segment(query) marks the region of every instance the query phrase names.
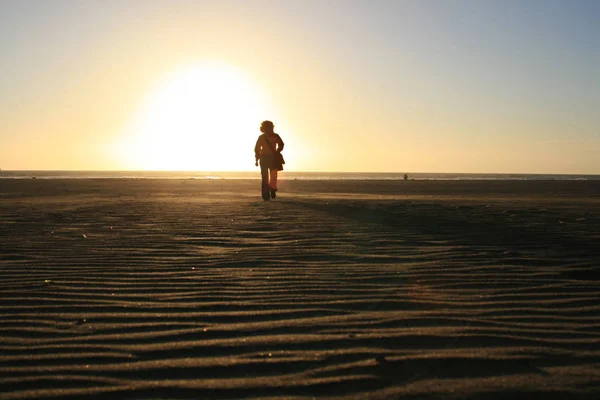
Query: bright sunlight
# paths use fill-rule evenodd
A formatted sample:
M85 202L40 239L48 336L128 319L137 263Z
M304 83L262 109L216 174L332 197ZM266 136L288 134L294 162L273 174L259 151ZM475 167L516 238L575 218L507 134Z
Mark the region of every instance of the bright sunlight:
M167 76L146 99L125 132L125 142L119 145L123 160L134 169L151 170L232 171L250 170L254 167L253 148L259 132L258 128L262 119L273 118L266 96L254 80L242 71L230 65L215 63L202 63L182 68Z

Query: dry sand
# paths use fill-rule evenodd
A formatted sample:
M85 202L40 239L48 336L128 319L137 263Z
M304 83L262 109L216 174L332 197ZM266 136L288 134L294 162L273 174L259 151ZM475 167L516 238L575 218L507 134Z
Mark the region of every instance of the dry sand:
M83 398L334 398L545 398L600 398L600 182L420 182L284 181L276 201L262 202L256 181L128 180L0 180L0 399Z

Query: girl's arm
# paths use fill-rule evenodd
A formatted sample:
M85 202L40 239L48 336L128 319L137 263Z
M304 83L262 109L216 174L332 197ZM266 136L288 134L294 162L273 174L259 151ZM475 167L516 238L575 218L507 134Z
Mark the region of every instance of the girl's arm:
M260 143L261 139L260 135L259 138L258 138L254 149L255 155L255 160L258 160L260 157L262 149L262 147Z

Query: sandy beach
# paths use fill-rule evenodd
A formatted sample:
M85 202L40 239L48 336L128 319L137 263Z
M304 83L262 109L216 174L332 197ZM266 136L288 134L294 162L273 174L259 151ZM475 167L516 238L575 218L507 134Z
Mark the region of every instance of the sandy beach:
M445 398L502 399L507 398L600 399L600 181L284 181L276 200L264 202L260 197L258 180L130 180L126 179L0 180L0 399L142 399L333 398L362 399Z

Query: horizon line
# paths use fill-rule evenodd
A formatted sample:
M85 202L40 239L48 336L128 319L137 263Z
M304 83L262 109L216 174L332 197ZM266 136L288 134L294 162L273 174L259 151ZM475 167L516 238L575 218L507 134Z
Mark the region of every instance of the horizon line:
M304 173L313 174L408 174L434 174L457 175L555 175L574 176L578 175L585 176L600 176L600 173L591 173L537 172L443 172L419 171L401 171L393 172L387 171L385 172L379 171L291 171L286 170L285 173L293 173L300 174ZM255 171L222 171L184 170L129 170L125 169L121 170L115 169L0 169L0 174L4 172L90 172L103 172L122 173L126 172L133 173L188 173L215 174L224 173L229 174L242 173L247 174L258 173Z

